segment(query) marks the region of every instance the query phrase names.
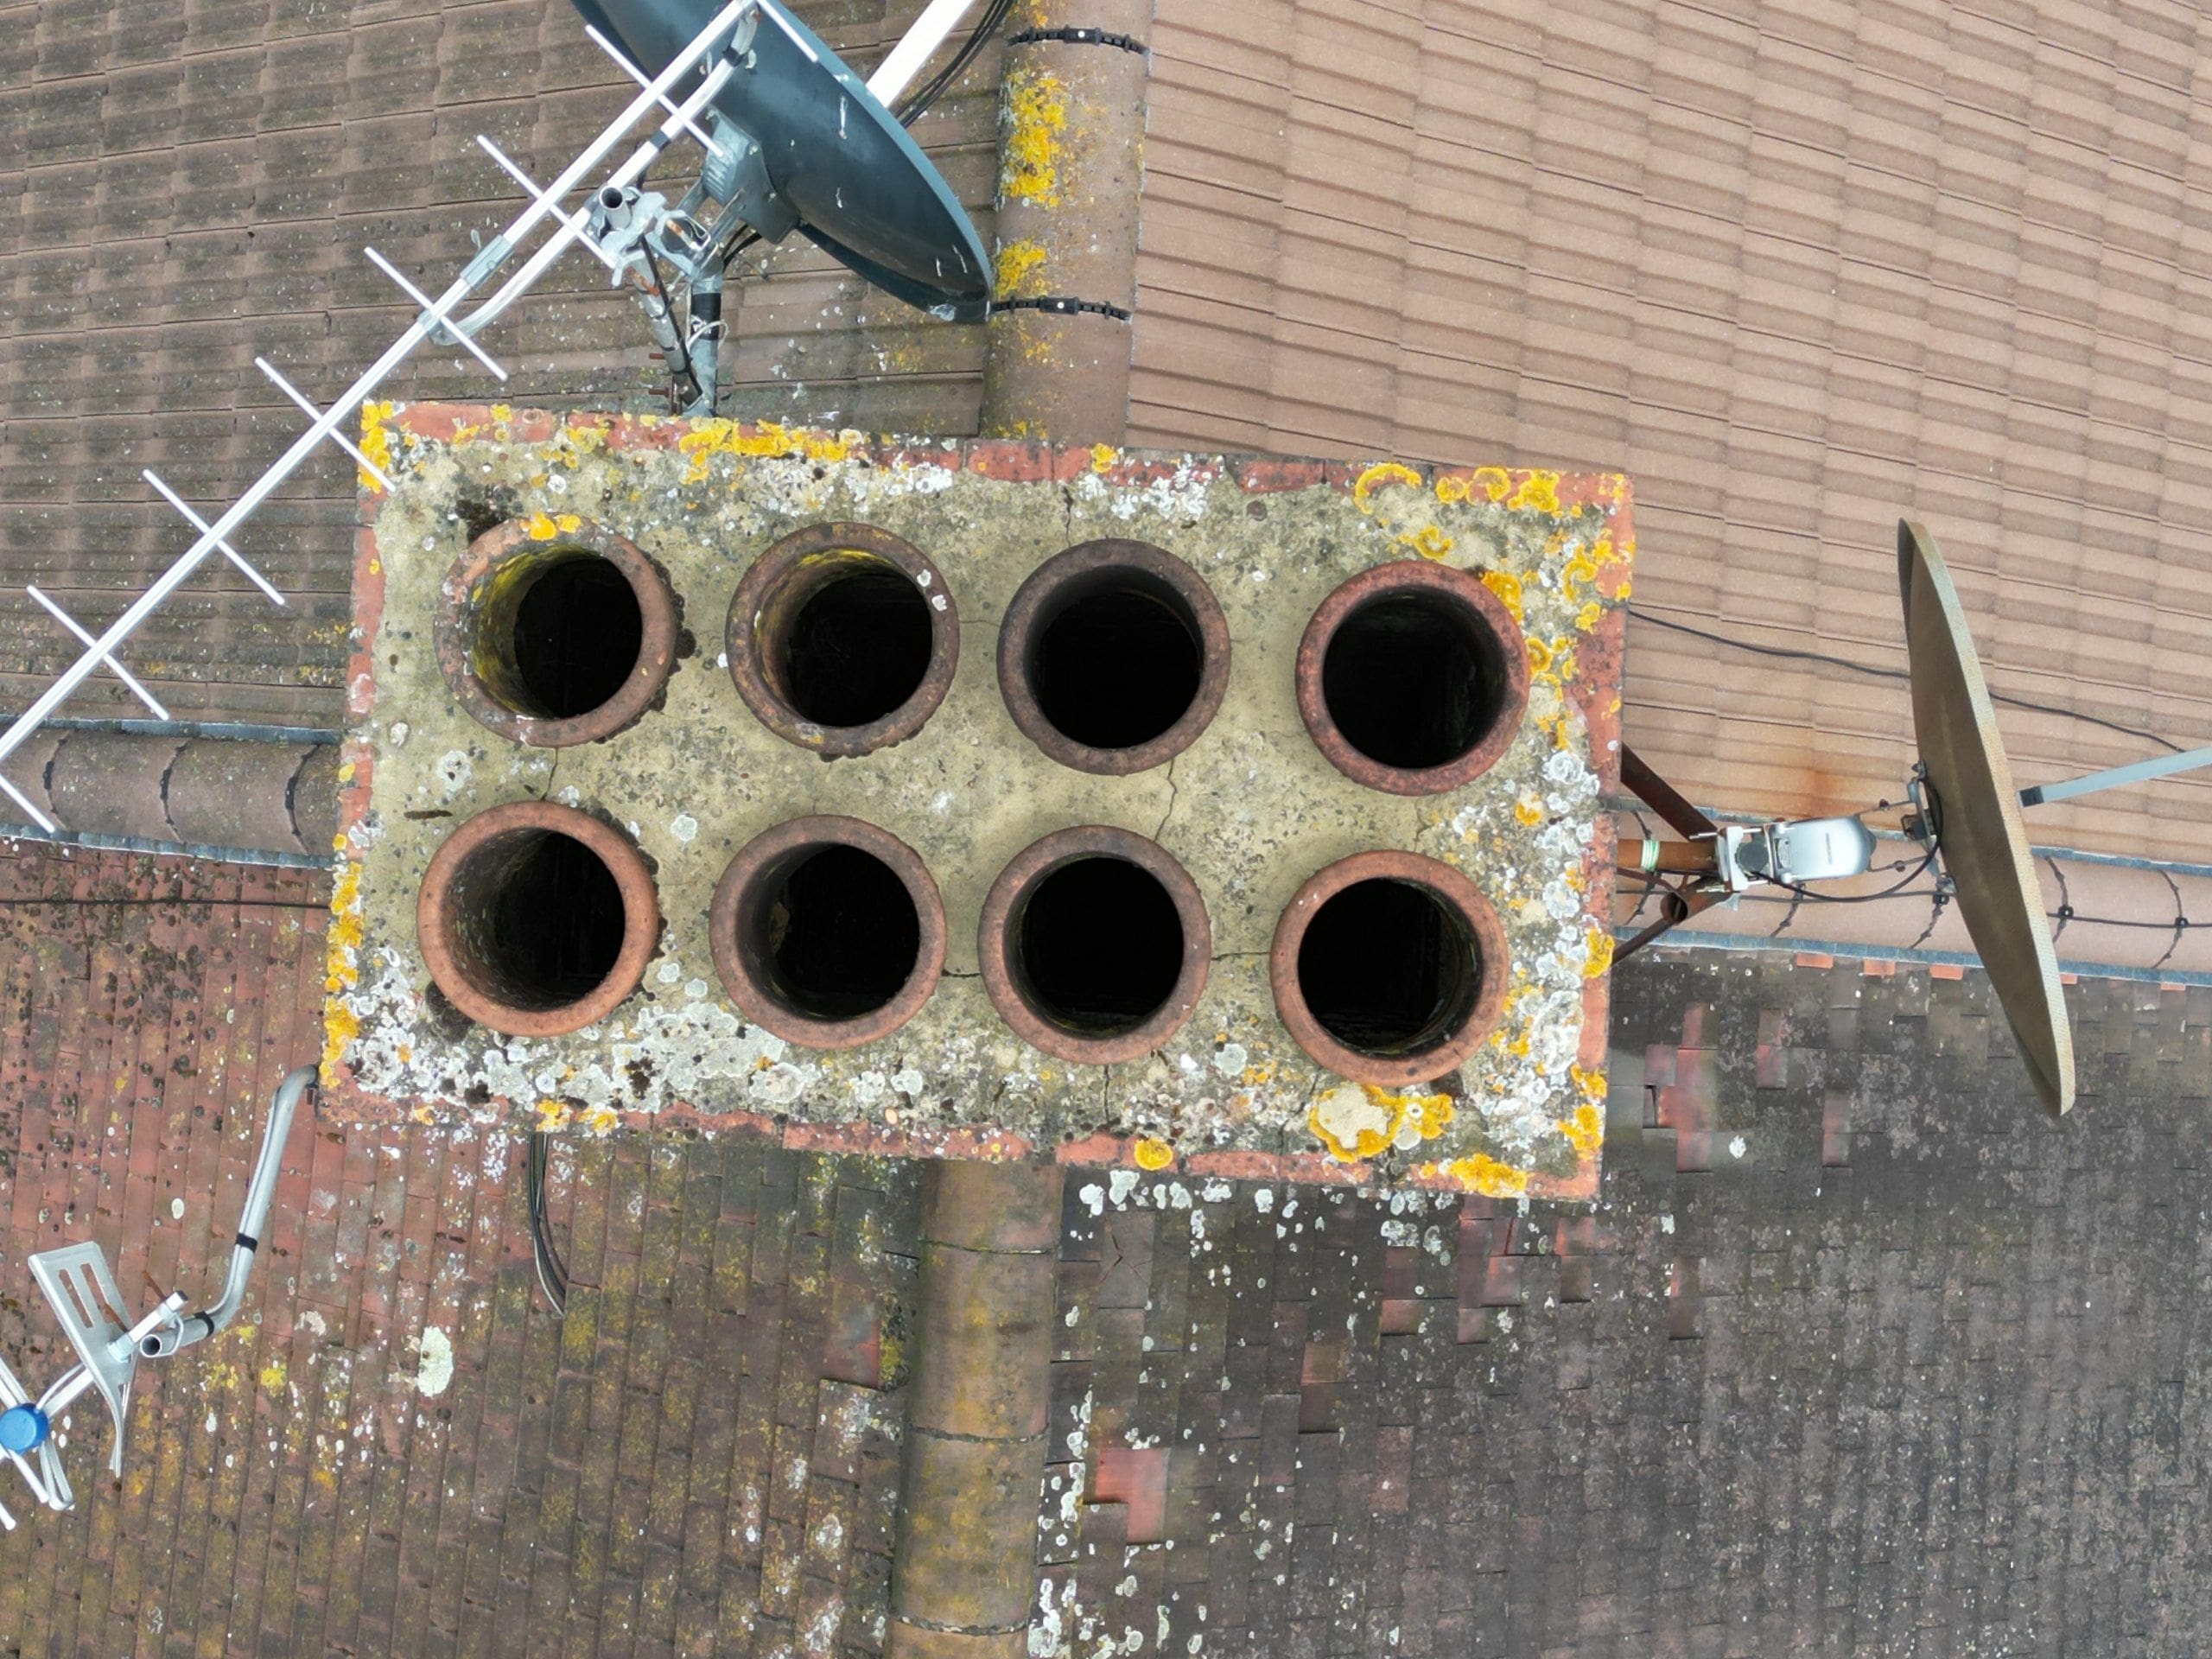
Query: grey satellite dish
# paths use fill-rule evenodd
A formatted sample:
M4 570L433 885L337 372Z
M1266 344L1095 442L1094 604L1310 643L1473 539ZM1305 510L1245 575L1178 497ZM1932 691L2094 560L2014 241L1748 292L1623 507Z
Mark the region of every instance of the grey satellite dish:
M2210 760L2212 751L2168 757L2065 784L2017 791L1971 634L1941 553L1924 528L1900 520L1897 544L1918 764L1910 789L1918 810L1907 825L1929 851L1924 863L1941 862L1944 891L1955 899L2040 1098L2055 1114L2070 1110L2075 1096L2075 1058L2056 955L2019 808ZM1661 899L1661 917L1615 951L1618 962L1698 912L1764 882L1812 898L1806 883L1860 875L1870 868L1876 841L1855 817L1749 826L1721 826L1682 798L1623 744L1622 783L1685 838L1678 843L1644 837L1624 871L1642 877Z
M2070 1110L2075 1093L2074 1055L2056 956L2009 763L1966 618L1937 545L1923 526L1901 519L1897 545L1915 729L1926 788L1934 800L1923 815L1966 924L2041 1099L2056 1114Z
M734 59L734 72L711 103L720 136L733 130L751 142L761 175L747 206L747 222L772 241L793 227L869 282L918 308L957 318L979 318L988 308L991 270L981 238L944 180L894 117L835 54L775 0L760 0L757 16L732 32L751 36ZM715 0L572 0L588 22L611 37L649 74L662 72L715 17Z

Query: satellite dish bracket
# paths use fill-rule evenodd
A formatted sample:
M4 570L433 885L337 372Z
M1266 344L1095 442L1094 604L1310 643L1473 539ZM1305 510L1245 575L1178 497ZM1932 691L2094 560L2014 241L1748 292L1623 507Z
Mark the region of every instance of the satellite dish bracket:
M1644 837L1633 866L1623 861L1622 871L1643 877L1661 893L1661 917L1615 951L1614 961L1624 959L1701 911L1728 902L1756 885L1777 885L1797 890L1806 882L1844 878L1865 873L1871 867L1876 845L1873 835L1856 816L1780 821L1749 825L1719 825L1681 796L1624 743L1621 773L1623 785L1685 838L1678 842Z

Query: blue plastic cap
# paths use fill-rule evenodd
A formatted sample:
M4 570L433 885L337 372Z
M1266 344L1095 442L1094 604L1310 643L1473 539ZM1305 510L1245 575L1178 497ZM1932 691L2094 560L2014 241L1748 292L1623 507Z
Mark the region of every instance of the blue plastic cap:
M20 1455L35 1450L47 1440L50 1427L48 1417L34 1405L18 1405L0 1413L0 1450Z

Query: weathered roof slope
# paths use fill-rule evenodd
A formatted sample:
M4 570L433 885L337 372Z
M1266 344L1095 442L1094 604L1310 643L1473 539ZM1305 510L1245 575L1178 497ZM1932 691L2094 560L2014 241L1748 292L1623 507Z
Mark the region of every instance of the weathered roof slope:
M1897 0L1745 0L1729 7L1541 0L1294 5L1286 0L1161 0L1155 32L1131 441L1624 469L1636 478L1640 518L1639 604L1654 615L1770 646L1901 667L1893 528L1901 513L1926 522L1957 571L1998 690L2202 744L2212 728L2212 229L2184 203L2205 181L2212 97L2196 74L2212 23L2181 8ZM1697 800L1779 810L1853 809L1899 793L1910 715L1895 681L1726 650L1647 623L1630 625L1627 737ZM2038 840L2212 860L2212 775L2036 813ZM2009 707L1999 711L2024 783L2121 763L2155 746L2077 721Z

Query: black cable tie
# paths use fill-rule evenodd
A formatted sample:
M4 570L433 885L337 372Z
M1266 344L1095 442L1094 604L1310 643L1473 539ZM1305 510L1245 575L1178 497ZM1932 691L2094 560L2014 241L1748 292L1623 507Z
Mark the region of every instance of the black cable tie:
M1130 321L1134 314L1129 310L1104 302L1081 300L1070 296L1038 296L1034 297L990 301L988 308L993 313L1020 310L1033 310L1058 315L1094 314L1124 321Z
M1052 29L1027 29L1008 36L1007 46L1015 46L1036 43L1052 43L1109 46L1141 55L1147 54L1146 46L1129 35L1108 32L1096 27L1062 27Z
M240 1230L236 1236L236 1244L251 1251L257 1251L257 1240L251 1235Z

